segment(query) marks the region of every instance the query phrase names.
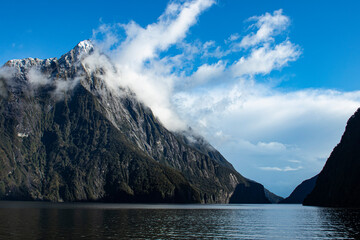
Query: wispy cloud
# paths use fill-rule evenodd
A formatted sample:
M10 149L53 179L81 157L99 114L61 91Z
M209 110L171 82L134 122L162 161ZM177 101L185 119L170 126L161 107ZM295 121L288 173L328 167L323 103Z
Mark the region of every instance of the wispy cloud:
M290 22L289 17L283 15L282 9L278 10L273 12L273 14L267 13L263 15L259 16L255 16L248 19L249 22L256 22L249 27L251 28L255 28L257 32L252 32L242 38L242 40L236 46L243 48L248 48L259 44L266 43L275 41L273 37L281 33L289 26Z
M13 66L3 66L0 70L0 96L7 97L9 88L18 88L20 85L26 93L31 95L35 94L38 89L45 86L51 86L53 90L52 89L51 93L55 100L63 100L64 94L75 88L79 83L82 76L78 75L71 79L54 78L42 72L40 67L36 65L28 68L26 71L18 67L16 62L21 60L13 60L15 65ZM26 79L28 85L22 85L25 84L21 81L18 81L19 77L21 79ZM32 60L27 59L28 62Z
M51 93L56 100L62 100L64 96L64 94L72 90L77 86L80 81L82 77L78 75L71 79L66 80L61 78L59 78L53 79L52 77L48 76L41 71L38 67L33 67L29 69L29 71L25 73L25 77L27 78L29 84L30 90L37 90L37 89L47 85L51 85L54 89Z
M259 167L259 169L267 171L278 171L282 172L295 171L302 169L303 167L300 166L296 168L291 167L287 166L283 168L279 167Z
M170 3L163 14L159 17L158 22L149 25L144 29L133 21L128 24L123 25L127 35L126 40L122 42L117 50L117 63L124 65L128 65L141 67L145 60L156 58L161 51L165 51L172 45L181 41L185 38L189 28L195 24L199 15L216 2L213 0L197 0L193 1L187 1L182 4L175 2Z
M179 75L174 73L174 68L182 65L182 60L189 58L183 55L160 57L160 53L166 52L173 44L184 44L184 40L191 26L195 24L199 15L205 10L214 4L215 0L194 0L180 3L174 1L169 4L164 12L158 19L156 23L150 24L143 28L133 21L127 24L116 24L111 27L102 25L100 29L94 31L96 39L96 33L101 33L103 39L98 46L102 47L102 51L107 52L111 57L116 66L119 74L113 78L106 78L111 86L115 85L128 87L135 93L139 100L143 102L149 106L157 117L171 130L179 130L183 129L187 126L178 116L174 110L170 100L173 92L174 81L178 80ZM120 27L125 32L125 36L121 42L121 37L114 39L114 33L118 31ZM184 53L192 54L191 51Z
M41 73L40 69L39 69L32 67L34 68L30 68L26 75L28 79L29 83L33 85L33 87L38 87L46 85L51 83L51 78L47 77L43 74Z

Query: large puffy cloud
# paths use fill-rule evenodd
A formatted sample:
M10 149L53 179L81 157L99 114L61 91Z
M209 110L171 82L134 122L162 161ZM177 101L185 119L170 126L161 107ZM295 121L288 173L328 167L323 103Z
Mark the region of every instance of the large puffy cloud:
M290 92L277 91L268 86L254 83L240 83L235 85L194 92L179 93L175 95L174 102L182 115L192 123L193 127L199 131L243 174L264 184L276 192L285 196L301 181L318 173L332 150L339 141L348 119L360 105L360 92L343 92L328 90L302 90Z

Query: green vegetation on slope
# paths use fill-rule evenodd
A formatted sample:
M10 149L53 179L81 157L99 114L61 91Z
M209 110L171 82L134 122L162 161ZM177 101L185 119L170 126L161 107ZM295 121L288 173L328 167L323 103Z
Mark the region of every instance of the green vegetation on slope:
M31 121L37 129L35 133L22 137L16 136L16 127L20 123L16 120L17 116L9 117L4 112L4 108L11 107L12 101L2 99L0 119L1 129L0 151L1 156L0 195L1 199L25 199L59 201L105 201L128 202L200 202L199 193L192 188L188 182L179 172L159 164L128 142L121 132L112 125L101 113L101 108L96 99L80 85L75 90L72 97L67 96L63 101L51 103L47 97L40 106L32 102L33 98L25 98L26 103L22 103L22 106L28 106L30 111L24 111L25 121ZM41 111L50 104L54 104L50 111Z

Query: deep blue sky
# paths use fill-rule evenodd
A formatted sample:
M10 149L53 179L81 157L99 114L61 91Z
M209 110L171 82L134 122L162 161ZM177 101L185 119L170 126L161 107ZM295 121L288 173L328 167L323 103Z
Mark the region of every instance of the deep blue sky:
M360 82L357 78L360 74L360 1L316 1L312 0L298 1L278 1L256 0L248 1L226 0L219 0L217 4L200 16L198 24L191 29L191 37L205 41L214 40L220 43L234 32L242 32L245 26L243 21L249 17L273 11L282 8L285 14L292 19L289 36L291 41L299 45L304 50L301 58L289 67L282 70L281 77L286 80L291 78L280 86L293 89L310 88L327 88L343 90L354 90L360 88ZM92 30L98 27L101 21L105 23L126 23L132 19L142 26L154 22L166 7L168 1L147 1L143 0L129 1L67 1L6 1L2 3L2 12L0 16L0 26L3 34L0 40L0 65L11 59L29 57L37 57L41 58L58 57L68 51L79 41L90 38L92 34Z

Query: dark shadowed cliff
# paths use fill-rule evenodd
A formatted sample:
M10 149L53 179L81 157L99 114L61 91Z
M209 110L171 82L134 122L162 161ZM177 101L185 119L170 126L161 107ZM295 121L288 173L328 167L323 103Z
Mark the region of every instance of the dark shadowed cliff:
M326 206L337 207L360 207L360 109L358 109L356 113L349 119L344 133L339 144L335 147L322 170L318 176L314 190L304 199L304 205Z
M314 189L317 178L318 175L304 181L296 187L292 193L286 198L279 202L279 203L298 204L302 204L307 195Z

